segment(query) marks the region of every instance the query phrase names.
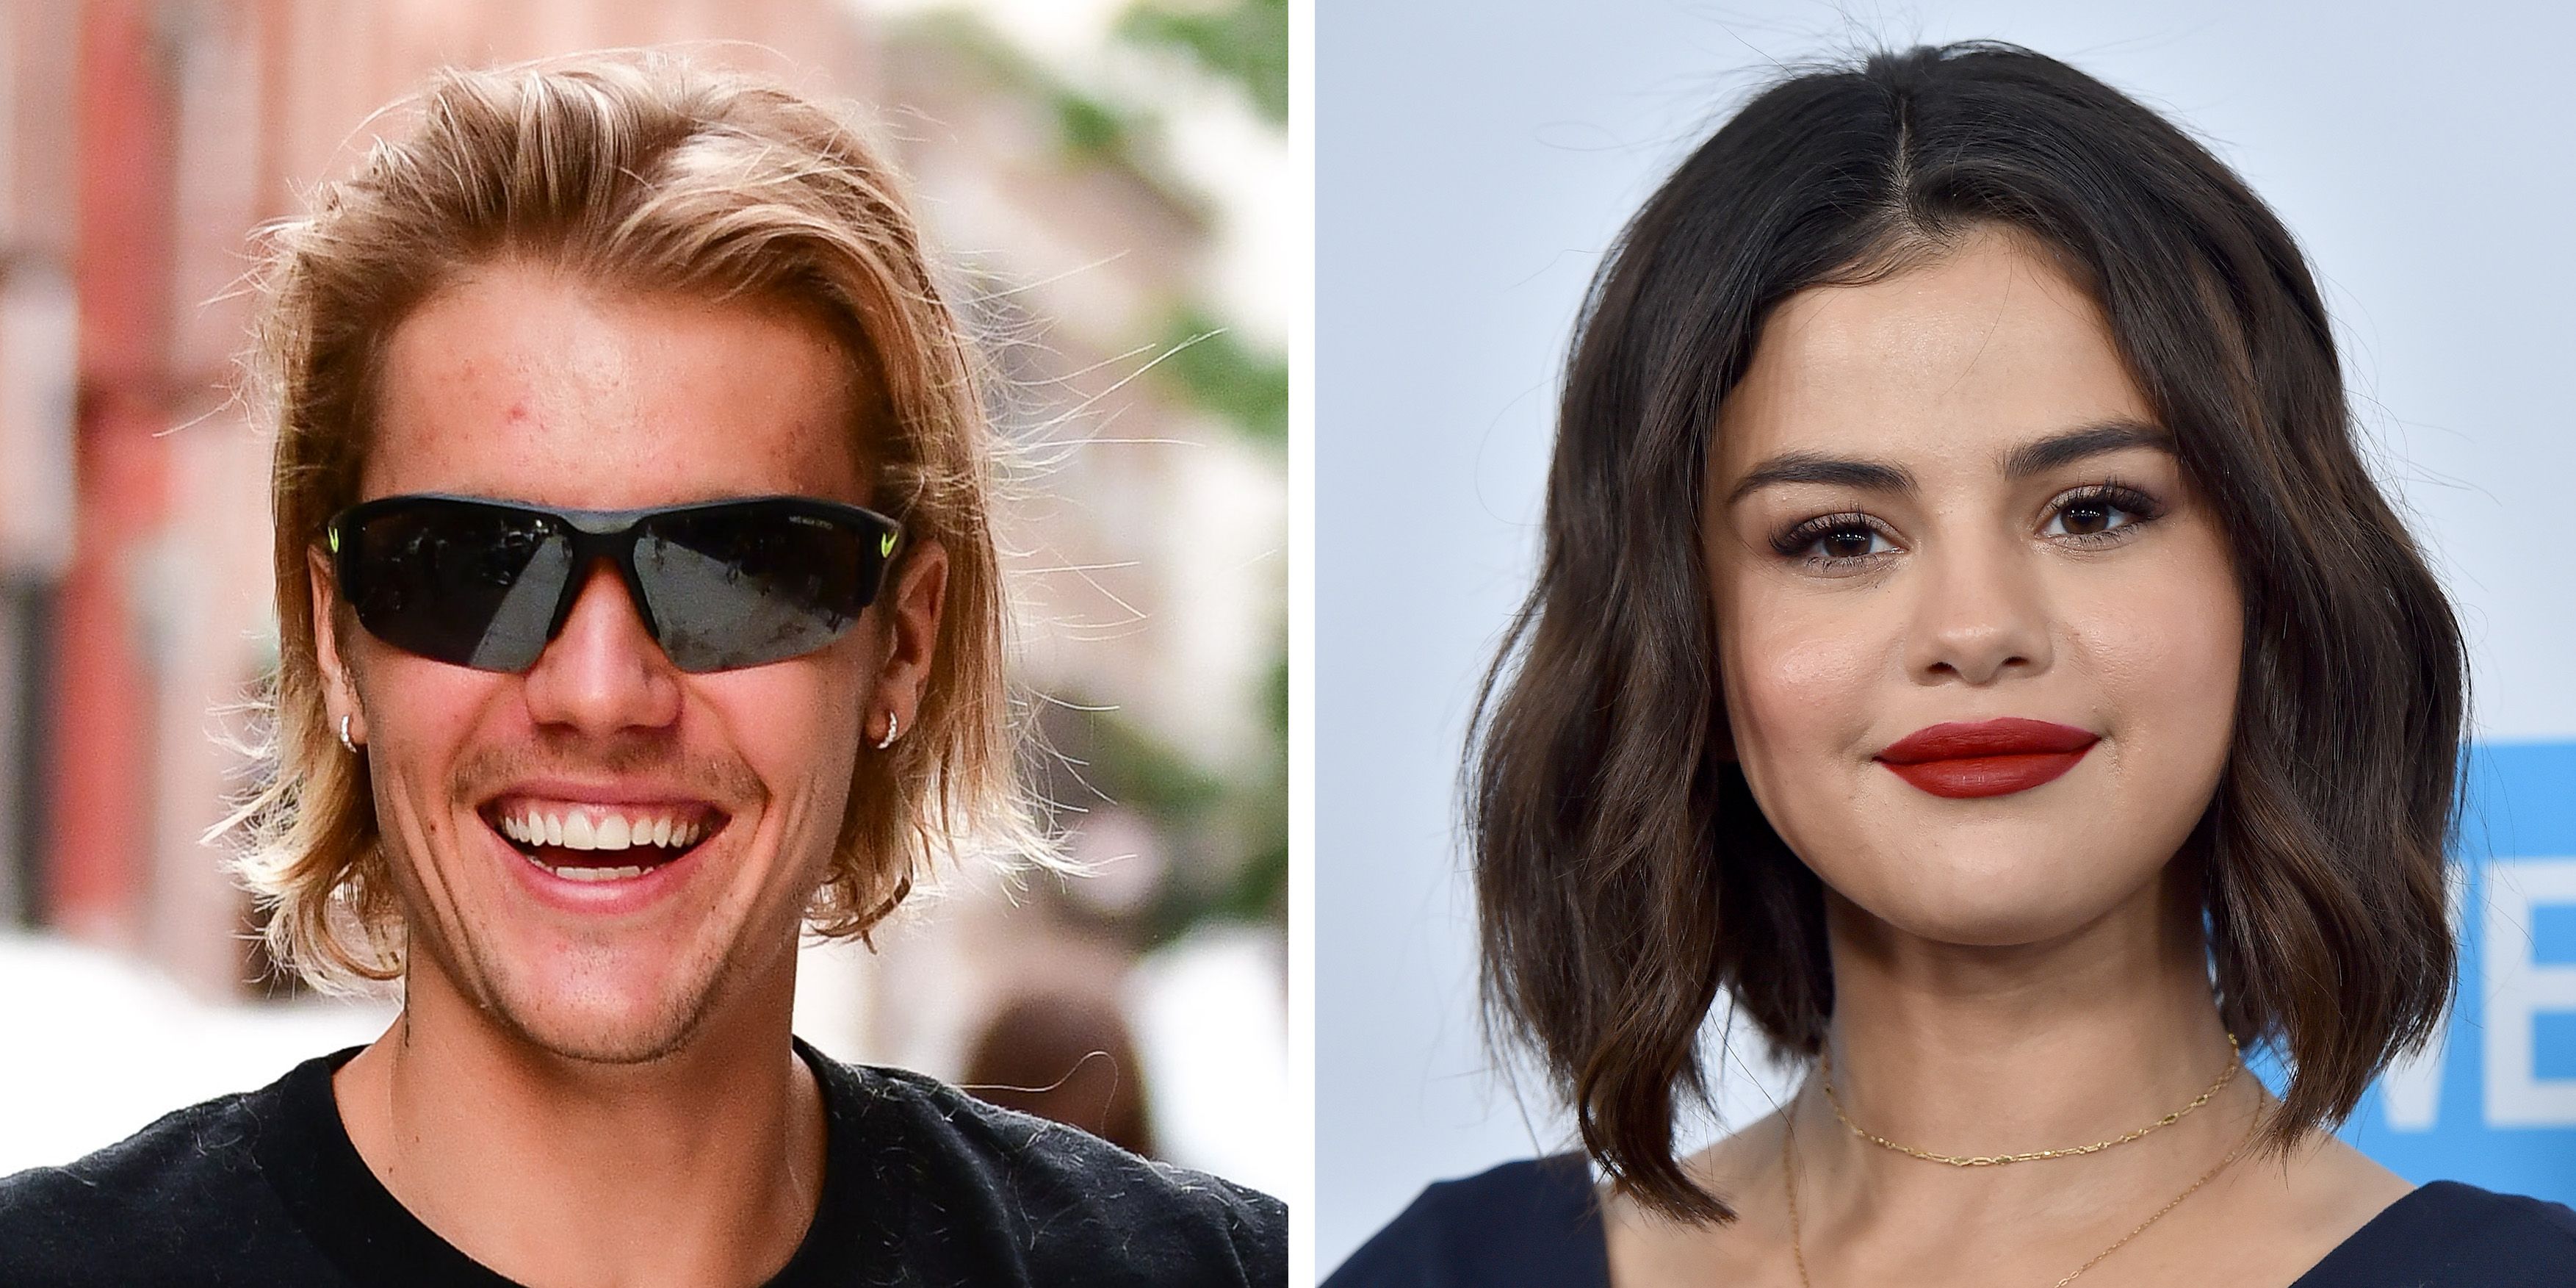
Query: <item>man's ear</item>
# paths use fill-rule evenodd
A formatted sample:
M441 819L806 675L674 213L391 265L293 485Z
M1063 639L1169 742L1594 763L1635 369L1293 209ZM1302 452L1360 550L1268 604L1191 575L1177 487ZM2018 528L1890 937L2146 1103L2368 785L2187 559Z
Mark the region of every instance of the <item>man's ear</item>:
M949 565L944 547L934 540L923 539L913 550L880 600L890 626L889 648L876 680L873 707L867 714L865 727L872 739L883 734L876 722L878 711L888 711L899 729L913 728L935 655L944 608Z
M337 731L344 716L348 719L347 737L362 746L365 740L365 717L340 651L337 633L337 607L336 582L327 557L320 549L308 548L308 573L311 589L315 654L323 680L328 722Z

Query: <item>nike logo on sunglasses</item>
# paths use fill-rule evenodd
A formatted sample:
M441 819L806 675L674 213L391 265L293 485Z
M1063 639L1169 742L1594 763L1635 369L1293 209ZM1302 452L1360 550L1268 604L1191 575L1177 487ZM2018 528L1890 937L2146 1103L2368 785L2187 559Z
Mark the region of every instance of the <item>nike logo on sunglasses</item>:
M590 568L603 559L615 567L646 630L681 671L708 672L765 664L817 651L837 639L878 594L902 533L899 522L872 510L818 498L767 496L618 511L566 510L478 497L424 493L386 497L354 506L331 519L323 532L338 589L366 630L394 647L438 661L505 673L529 670L565 623Z

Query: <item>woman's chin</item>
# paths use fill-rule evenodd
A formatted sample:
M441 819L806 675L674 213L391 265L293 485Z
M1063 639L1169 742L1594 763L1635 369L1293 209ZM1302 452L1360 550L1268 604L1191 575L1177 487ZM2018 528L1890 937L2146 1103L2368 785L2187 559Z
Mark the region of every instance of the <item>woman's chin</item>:
M1978 863L1969 870L1943 870L1914 864L1901 880L1836 882L1829 875L1824 879L1869 920L1910 938L1961 947L2006 948L2040 945L2067 938L2133 904L2142 886L2153 881L2152 869L2140 880L2107 880L2070 886L2061 861L2020 864Z
M2092 917L2069 915L2055 909L1982 907L1978 908L1905 909L1897 917L1881 917L1890 927L1915 939L1950 947L1993 949L2024 948L2060 940L2090 924Z

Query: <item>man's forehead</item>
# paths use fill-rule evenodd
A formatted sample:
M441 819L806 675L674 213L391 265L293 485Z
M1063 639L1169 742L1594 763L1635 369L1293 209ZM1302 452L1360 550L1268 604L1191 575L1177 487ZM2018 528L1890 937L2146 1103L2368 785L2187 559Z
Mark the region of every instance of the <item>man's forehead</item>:
M362 492L369 496L418 491L456 491L602 509L780 492L865 500L851 427L851 366L832 333L798 312L755 304L597 288L542 269L503 269L480 274L428 300L399 326L387 346Z

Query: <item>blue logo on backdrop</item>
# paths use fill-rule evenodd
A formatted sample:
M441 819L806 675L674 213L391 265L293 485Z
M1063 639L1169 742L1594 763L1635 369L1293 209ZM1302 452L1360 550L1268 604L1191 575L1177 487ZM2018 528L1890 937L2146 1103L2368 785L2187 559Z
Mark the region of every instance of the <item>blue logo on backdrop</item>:
M2461 949L2459 987L2444 1036L2371 1087L2340 1135L2411 1182L2450 1179L2576 1205L2576 743L2482 745L2469 757L2467 805L2452 874L2452 911ZM2278 1086L2277 1067L2263 1062L2266 1080Z

